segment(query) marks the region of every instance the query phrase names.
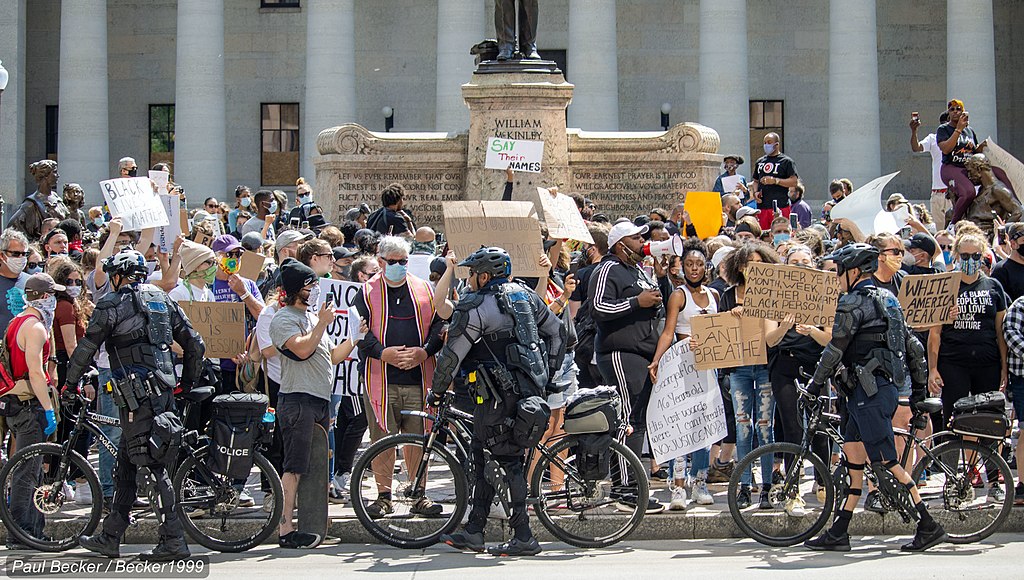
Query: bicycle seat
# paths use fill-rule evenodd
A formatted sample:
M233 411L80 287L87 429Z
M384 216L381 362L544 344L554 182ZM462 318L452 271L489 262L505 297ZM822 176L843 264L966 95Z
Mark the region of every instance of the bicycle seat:
M942 399L932 397L926 399L917 405L919 410L929 414L941 411L943 408Z
M182 395L183 399L189 402L196 403L200 403L213 396L215 392L214 386L204 386L202 387L196 387L187 392Z

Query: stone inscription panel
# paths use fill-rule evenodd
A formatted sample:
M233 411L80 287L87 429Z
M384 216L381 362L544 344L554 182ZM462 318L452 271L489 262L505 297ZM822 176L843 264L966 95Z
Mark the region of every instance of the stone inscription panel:
M348 209L364 202L374 210L380 206L380 195L382 190L396 181L404 186L406 193L405 207L409 210L418 226L429 226L435 229L443 228L442 204L447 201L462 201L463 195L464 169L451 169L424 168L395 170L367 169L336 171L333 175L333 194L336 200L332 223L338 223Z
M573 168L571 172L572 182L571 191L576 191L593 200L599 211L613 220L619 217L632 217L639 214L646 214L651 208L659 206L671 209L672 205L681 202L686 192L706 188L704 172L699 169L685 170L656 168L642 169L610 168L587 169Z

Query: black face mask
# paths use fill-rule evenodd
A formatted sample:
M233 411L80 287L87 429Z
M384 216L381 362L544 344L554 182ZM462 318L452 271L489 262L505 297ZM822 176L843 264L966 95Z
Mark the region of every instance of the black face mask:
M131 169L127 171L128 176L131 177L137 177L137 175L138 171L136 167L135 169Z
M1024 244L1023 244L1017 248L1017 253L1023 257L1024 257Z
M684 276L684 280L685 284L691 288L696 289L702 286L703 283L705 278L695 281L690 280L689 278Z

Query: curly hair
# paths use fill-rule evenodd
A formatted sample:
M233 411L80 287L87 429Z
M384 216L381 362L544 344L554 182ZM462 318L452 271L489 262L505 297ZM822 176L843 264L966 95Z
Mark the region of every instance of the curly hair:
M693 252L697 252L703 255L705 260L710 260L711 255L705 242L697 238L689 237L691 238L686 238L683 244L682 258Z
M66 285L71 274L77 272L84 282L84 273L82 269L79 265L69 258L64 257L52 258L47 266L55 282L60 285ZM77 298L73 298L65 291L58 291L56 294L57 299L67 301L72 304L77 322L84 326L88 326L88 317L90 313L86 312L87 308L85 307L86 301L84 293L80 293Z
M771 247L761 242L745 242L727 255L722 263L722 269L724 277L729 284L736 285L745 284L744 272L753 255L757 254L763 262L776 264L780 263L779 257Z

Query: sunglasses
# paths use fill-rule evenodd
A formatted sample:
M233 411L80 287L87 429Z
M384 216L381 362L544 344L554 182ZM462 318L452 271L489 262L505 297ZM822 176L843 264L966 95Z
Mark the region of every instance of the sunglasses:
M333 253L317 253L313 255L315 256L318 257L333 257Z
M387 264L392 265L408 265L408 258L396 259L392 259L382 258Z
M209 209L217 209L220 207L216 204L207 204L205 207Z
M242 256L243 252L239 250L235 250L237 251L233 251L226 253L226 257L233 258L239 258Z
M952 244L940 244L940 249L944 251L948 251L952 249Z
M46 264L43 262L27 262L27 268L29 269L40 268L44 266Z
M971 259L980 261L983 257L983 254L979 252L980 253L960 253L959 256L961 260L966 260Z
M65 281L66 282L62 285L69 286L81 286L83 285L83 281L81 279L77 279L73 280L70 279Z
M905 250L900 248L890 248L881 251L880 253L882 254L899 255L904 255Z

